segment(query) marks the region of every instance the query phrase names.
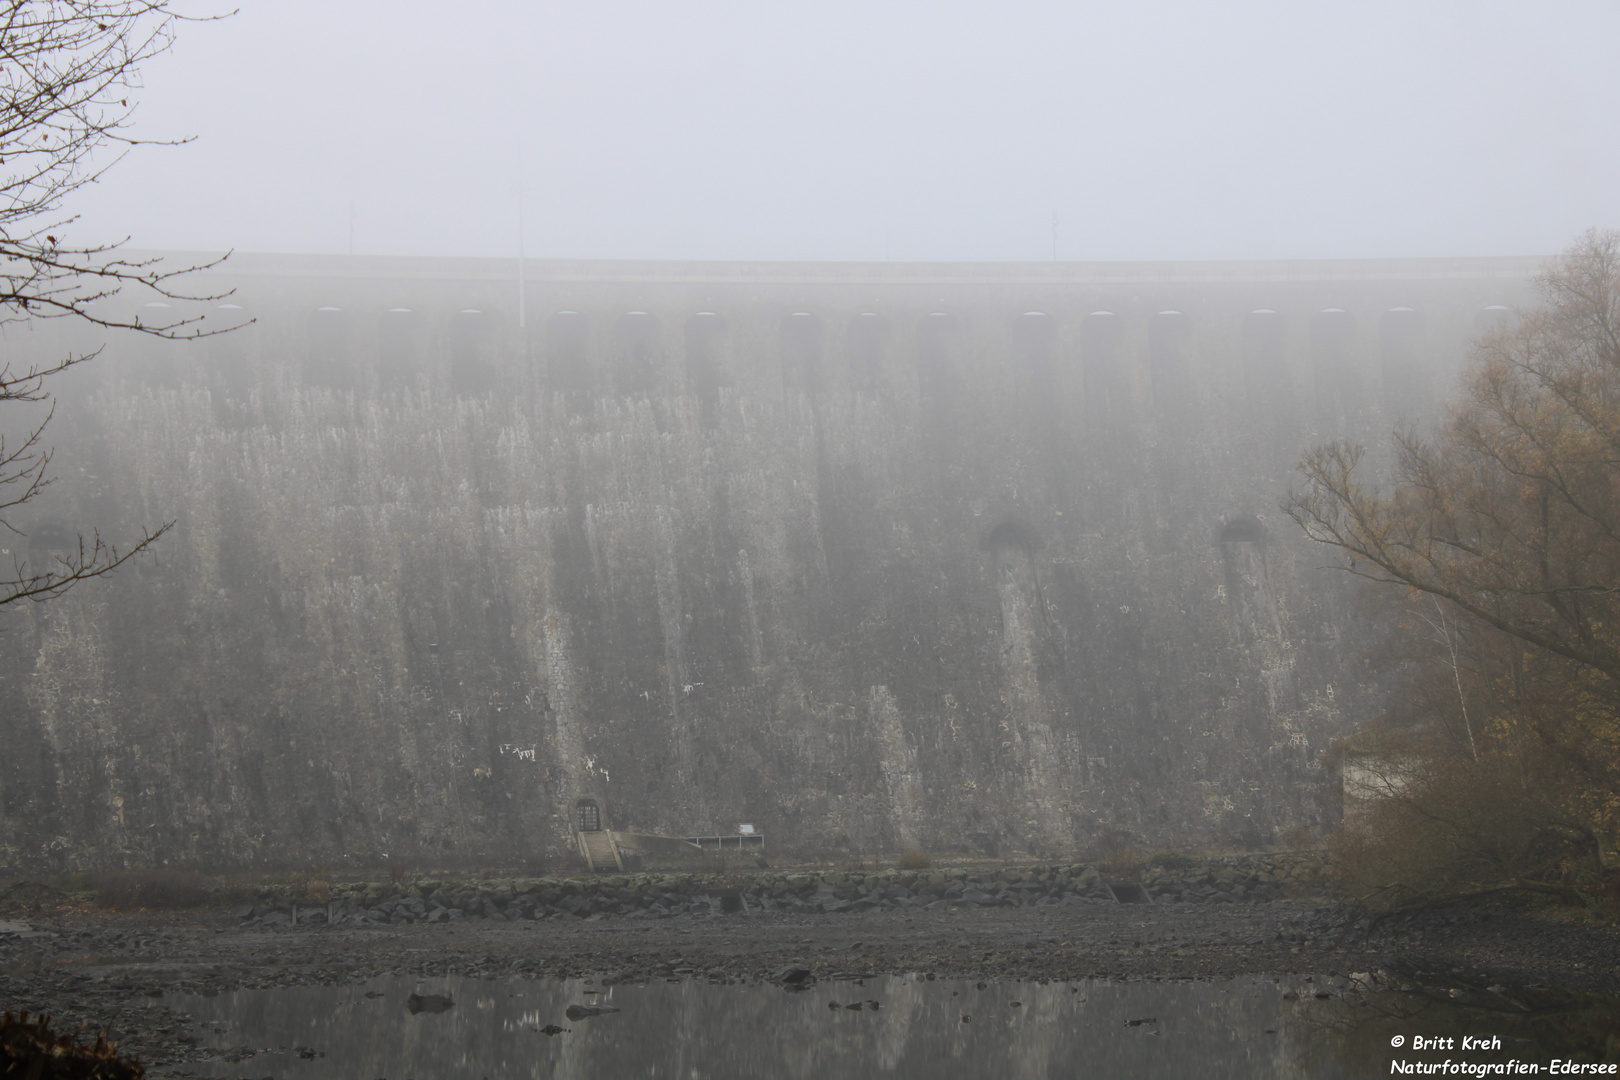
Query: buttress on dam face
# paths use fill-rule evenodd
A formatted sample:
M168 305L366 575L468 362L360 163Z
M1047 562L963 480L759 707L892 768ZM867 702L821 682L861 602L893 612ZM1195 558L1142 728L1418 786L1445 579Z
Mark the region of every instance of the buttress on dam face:
M47 605L15 605L0 616L0 867L61 869L430 859L545 860L572 851L571 808L590 798L613 828L676 836L730 832L749 821L780 851L839 857L921 849L1056 857L1101 845L1262 847L1337 819L1340 779L1323 752L1378 709L1395 675L1364 660L1377 631L1346 576L1279 511L1305 447L1337 438L1384 446L1397 422L1432 422L1478 334L1532 299L1532 259L1146 264L829 264L540 261L480 260L234 255L197 287L235 293L196 306L125 293L108 314L249 326L189 344L107 333L67 319L10 324L1 343L13 370L108 342L102 356L55 379L53 487L11 519L10 555L39 561L93 529L118 542L174 519L154 554Z

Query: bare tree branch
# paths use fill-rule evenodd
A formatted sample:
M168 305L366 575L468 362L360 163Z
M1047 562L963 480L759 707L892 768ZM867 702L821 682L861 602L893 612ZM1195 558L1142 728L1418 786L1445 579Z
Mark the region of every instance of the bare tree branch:
M1366 775L1385 754L1413 779L1378 798L1377 828L1360 828L1346 849L1373 875L1400 864L1408 895L1567 872L1570 851L1585 851L1601 874L1620 826L1620 233L1590 232L1538 278L1544 304L1479 343L1461 395L1432 441L1398 431L1393 484L1382 490L1364 481L1362 448L1337 443L1313 448L1300 462L1304 483L1282 506L1311 538L1338 551L1341 571L1431 597L1435 611L1406 609L1423 626L1456 703L1446 708L1433 685L1423 692L1419 724L1432 732L1430 742L1392 739L1387 730L1361 747L1357 768Z
M218 265L225 257L199 265L174 266L160 259L121 255L121 244L73 244L68 237L78 219L65 209L72 195L98 180L132 148L143 145L174 145L188 140L143 140L132 134L141 66L171 49L178 23L223 18L230 14L196 16L179 13L170 0L0 0L0 323L70 317L101 327L185 341L236 328L204 326L200 317L181 314L154 322L115 314L103 303L127 287L182 303L216 301L227 296L186 289L186 276ZM76 550L47 556L45 564L16 558L9 578L0 578L0 604L53 599L80 582L107 575L148 550L175 524L170 520L124 548L104 540L98 531L78 538ZM0 436L0 527L16 534L11 513L44 494L52 454L43 437L55 406L10 445ZM49 404L49 379L98 355L99 350L68 355L53 363L21 369L0 365L0 403Z

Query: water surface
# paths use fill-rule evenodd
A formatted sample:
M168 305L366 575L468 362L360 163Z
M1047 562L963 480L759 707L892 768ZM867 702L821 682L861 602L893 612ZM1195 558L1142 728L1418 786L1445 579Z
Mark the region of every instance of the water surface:
M1602 1051L1602 1025L1616 1017L1613 1001L1560 999L1569 1015L1600 1015L1593 1032L1565 1020L1547 1024L1547 1001L1515 990L1397 988L1370 977L1255 977L1199 982L963 982L909 976L820 983L799 993L764 984L719 985L691 979L605 986L577 980L381 979L362 984L242 991L211 997L172 997L169 1003L201 1024L210 1045L228 1051L228 1059L185 1066L199 1076L427 1080L440 1078L714 1080L729 1078L999 1078L1191 1076L1225 1078L1390 1076L1392 1060L1540 1061ZM1416 1053L1391 1049L1391 1037L1482 1034L1502 1036L1500 1052ZM410 1011L409 994L448 996L455 1004L443 1011ZM569 1005L610 1004L618 1013L569 1021ZM568 1029L548 1036L547 1025Z

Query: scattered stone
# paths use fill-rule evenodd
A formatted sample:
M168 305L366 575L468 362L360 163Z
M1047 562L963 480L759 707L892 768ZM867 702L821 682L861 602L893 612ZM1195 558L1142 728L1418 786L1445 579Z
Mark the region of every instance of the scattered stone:
M814 980L813 971L808 967L801 964L791 964L777 971L772 977L772 981L783 985L796 987L806 985Z
M439 1013L447 1011L454 1006L454 1002L449 995L422 995L413 993L408 996L406 1004L408 1011L413 1014L424 1012Z
M619 1008L613 1006L592 1004L580 1005L569 1005L565 1012L566 1019L577 1021L581 1019L620 1012Z

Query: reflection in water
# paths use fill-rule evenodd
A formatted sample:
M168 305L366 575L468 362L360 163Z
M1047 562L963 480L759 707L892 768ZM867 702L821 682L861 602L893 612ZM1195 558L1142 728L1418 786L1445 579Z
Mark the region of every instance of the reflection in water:
M1382 993L1334 995L1310 1011L1311 1025L1328 1033L1300 1055L1306 1066L1328 1054L1355 1076L1390 1075L1390 1059L1430 1062L1539 1062L1543 1076L1553 1059L1591 1063L1620 1063L1620 1001L1610 996L1558 990L1546 986L1518 987L1472 985L1428 986L1405 984L1396 979ZM1423 1053L1411 1050L1414 1035L1440 1038L1440 1045ZM1500 1044L1498 1051L1482 1053L1464 1046L1465 1035L1487 1045ZM1406 1041L1403 1052L1391 1052L1391 1042L1398 1036Z
M209 1076L440 1078L446 1077L688 1080L769 1076L823 1080L832 1077L1026 1078L1067 1076L1336 1077L1389 1076L1392 1060L1542 1061L1584 1053L1593 1061L1619 1049L1601 1033L1617 1016L1613 1002L1583 999L1574 1013L1545 994L1522 991L1401 992L1364 979L1252 977L1212 982L1004 982L985 985L908 976L822 983L800 993L764 985L715 985L685 980L595 987L579 982L447 978L254 991L170 999L174 1007L204 1024L212 1046L228 1052L228 1060L187 1066ZM1391 1050L1395 1035L1501 1034L1501 1052L1433 1054ZM411 996L445 995L455 1003L439 1013L407 1007ZM570 1005L608 1005L620 1011L567 1020ZM1580 1029L1568 1021L1575 1014L1600 1018Z

